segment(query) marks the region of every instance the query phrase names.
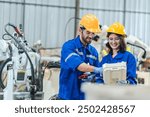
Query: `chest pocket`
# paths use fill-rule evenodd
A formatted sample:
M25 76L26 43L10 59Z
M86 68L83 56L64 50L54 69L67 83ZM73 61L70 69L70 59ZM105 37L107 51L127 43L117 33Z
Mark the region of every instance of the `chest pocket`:
M88 58L88 63L91 65L95 65L95 61L98 59L94 56L92 55L86 55L87 60Z
M83 48L79 49L75 49L75 51L81 58L85 63L89 63L90 65L94 65L96 60L97 60L96 56L90 54L90 53L87 49Z

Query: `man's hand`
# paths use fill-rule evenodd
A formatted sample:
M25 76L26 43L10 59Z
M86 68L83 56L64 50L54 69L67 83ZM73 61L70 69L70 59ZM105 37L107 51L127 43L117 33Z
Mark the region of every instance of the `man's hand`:
M101 76L103 73L103 68L101 67L94 67L94 71L92 71L96 74L99 74L99 72Z

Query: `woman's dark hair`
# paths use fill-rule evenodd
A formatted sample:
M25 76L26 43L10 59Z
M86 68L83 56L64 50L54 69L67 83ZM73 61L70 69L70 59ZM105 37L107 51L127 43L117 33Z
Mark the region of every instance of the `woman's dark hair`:
M120 40L119 52L124 53L126 50L126 46L125 39L124 41L125 36L117 34L116 34L119 38ZM110 45L109 46L109 42L107 42L106 45L106 47L108 47L110 51L109 53L112 53L113 51ZM116 33L108 33L107 36L108 37L111 35L109 34L114 34Z

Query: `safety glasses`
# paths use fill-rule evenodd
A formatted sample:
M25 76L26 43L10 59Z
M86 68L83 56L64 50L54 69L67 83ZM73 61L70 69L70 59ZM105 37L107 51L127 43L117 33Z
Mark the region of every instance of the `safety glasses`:
M120 38L118 37L114 38L108 38L108 41L111 42L116 41L114 42L119 42L120 40Z

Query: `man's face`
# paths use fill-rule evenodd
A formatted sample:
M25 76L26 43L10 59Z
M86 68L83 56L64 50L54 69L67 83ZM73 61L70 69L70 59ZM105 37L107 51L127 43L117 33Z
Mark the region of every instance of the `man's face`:
M82 36L81 34L83 44L86 45L91 43L92 41L92 39L95 35L95 33L91 33L93 32L88 31L85 29L83 30L82 31Z

